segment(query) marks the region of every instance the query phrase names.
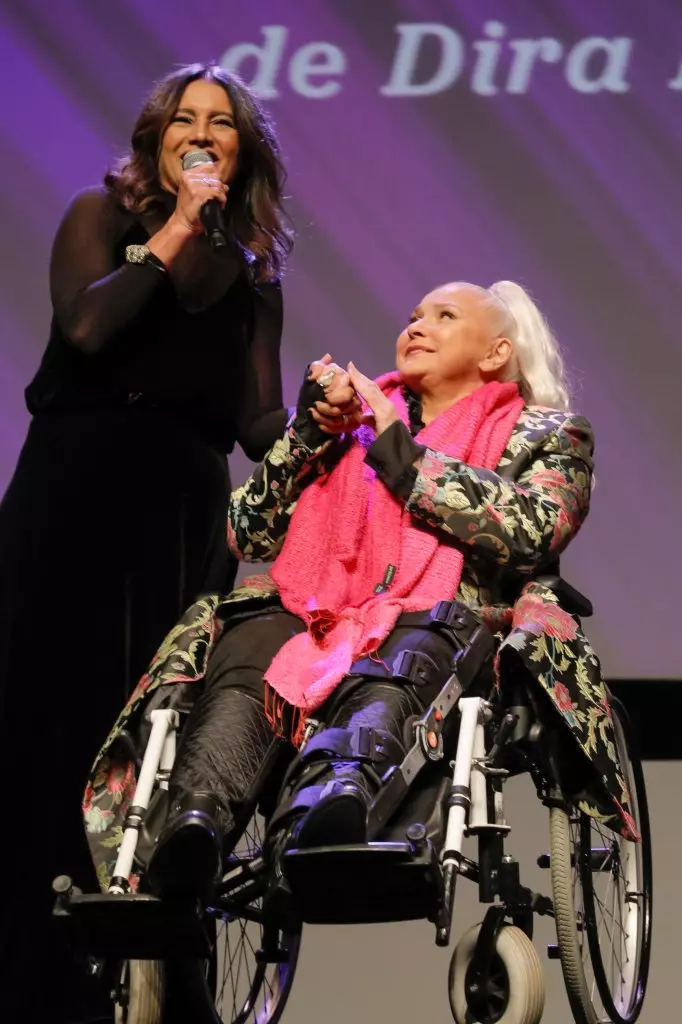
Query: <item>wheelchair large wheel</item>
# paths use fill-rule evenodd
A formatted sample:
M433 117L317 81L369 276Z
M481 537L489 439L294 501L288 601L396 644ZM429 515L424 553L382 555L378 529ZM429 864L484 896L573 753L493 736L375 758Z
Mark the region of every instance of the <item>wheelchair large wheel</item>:
M301 938L301 932L284 933L264 919L260 898L238 909L227 900L217 899L214 906L207 910L208 923L214 939L212 953L207 961L176 961L166 964L160 961L132 962L127 989L128 1006L125 1017L117 1016L117 1024L173 1024L177 1021L191 1020L193 1024L277 1024L283 1012L293 981ZM232 869L238 860L252 860L260 854L262 843L262 820L254 816L231 857ZM155 991L164 990L165 998L153 1004L149 999L141 1003L141 992L137 991L136 982ZM259 951L274 948L280 952L275 961L262 957ZM144 1011L131 1016L131 1011L140 1004Z
M566 813L561 807L550 810L551 869L559 952L570 1005L577 1024L631 1024L639 1017L645 993L649 969L651 929L652 868L650 834L645 786L641 764L637 756L627 715L619 702L612 699L611 706L617 748L631 797L631 808L642 842L636 843L624 839L581 811Z
M213 957L206 972L206 986L214 1011L215 1024L277 1024L284 1010L294 978L302 932L285 933L263 918L260 898L244 910L244 917L235 916L229 905L218 905L213 910L216 926L216 940ZM264 825L261 818L254 816L233 854L233 858L253 860L260 855L263 843ZM282 957L276 963L263 959L258 952L271 946L278 947Z
M482 1016L473 1014L468 1006L465 988L466 974L473 957L481 925L476 925L467 932L457 944L451 962L449 974L449 991L451 1010L456 1024L537 1024L541 1021L545 999L545 987L541 964L531 941L519 927L508 925L503 927L497 939L488 989L484 998L486 1013Z

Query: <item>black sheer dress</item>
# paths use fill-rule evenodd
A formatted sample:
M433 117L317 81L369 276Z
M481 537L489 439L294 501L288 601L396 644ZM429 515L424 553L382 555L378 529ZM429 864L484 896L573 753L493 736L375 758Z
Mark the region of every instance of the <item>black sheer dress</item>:
M39 370L25 393L32 422L12 480L0 508L0 756L4 765L4 821L12 823L11 842L1 842L4 892L0 914L0 1020L81 1020L75 1010L66 1011L74 986L50 928L50 884L55 873L72 873L80 886L95 887L80 819L79 797L98 747L166 632L203 590L230 590L235 572L226 544L226 506L231 488L226 457L237 441L251 459L259 459L285 427L280 374L281 294L278 282L257 283L253 266L240 251L213 255L203 237L191 242L167 275L150 264L126 264L125 246L144 242L164 223L169 209L136 216L124 211L106 190L89 190L76 197L57 232L51 266L53 318L49 342ZM38 845L33 830L51 836L50 848Z

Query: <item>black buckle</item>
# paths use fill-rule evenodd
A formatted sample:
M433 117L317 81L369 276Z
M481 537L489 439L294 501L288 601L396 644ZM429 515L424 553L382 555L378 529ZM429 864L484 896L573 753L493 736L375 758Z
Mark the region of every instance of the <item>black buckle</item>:
M372 762L376 760L377 750L376 735L375 730L370 727L364 726L360 726L356 732L352 732L350 736L350 748L352 758L362 761L368 761Z
M439 601L430 612L431 621L438 626L445 627L451 636L459 646L465 646L468 642L472 632L480 622L469 608L457 601Z
M438 668L431 658L423 652L419 651L403 650L395 657L393 664L393 677L411 682L417 686L426 685L431 681L431 673Z

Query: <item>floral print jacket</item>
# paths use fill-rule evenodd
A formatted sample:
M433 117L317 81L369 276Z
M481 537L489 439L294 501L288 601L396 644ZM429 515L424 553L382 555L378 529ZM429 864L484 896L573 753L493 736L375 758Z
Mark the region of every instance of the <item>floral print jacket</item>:
M457 594L443 594L443 599L456 597L477 612L499 637L498 674L503 687L506 675L522 672L549 697L589 784L579 789L579 804L585 811L629 838L636 837L636 828L629 813L629 798L614 739L608 695L598 660L577 619L563 609L541 576L558 572L558 555L577 533L588 512L591 492L593 439L590 425L584 418L542 407L525 407L496 472L475 468L426 448L410 476L406 495L403 476L403 496L407 509L428 527L443 531L444 542L463 544L466 562ZM179 684L199 684L210 653L231 615L255 602L269 602L278 596L274 581L267 573L246 579L230 595L210 594L199 599L166 638L96 758L83 803L85 825L102 886L107 885L122 830L122 822L133 795L140 750L134 747L150 707L170 701ZM245 561L273 560L281 548L300 492L317 474L328 472L345 450L345 441L326 441L318 447L309 446L295 429L296 420L243 486L232 492L228 525L229 546ZM181 687L186 700L196 689L195 685Z

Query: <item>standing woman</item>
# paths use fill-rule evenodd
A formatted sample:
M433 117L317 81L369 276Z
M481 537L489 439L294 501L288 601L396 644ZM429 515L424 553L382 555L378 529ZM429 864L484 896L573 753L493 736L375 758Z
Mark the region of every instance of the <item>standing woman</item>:
M249 457L258 461L285 428L279 359L282 313L279 276L291 243L282 208L283 169L272 123L240 80L215 66L196 64L174 71L156 87L133 129L131 154L105 176L104 187L78 193L66 213L55 238L50 271L53 318L47 350L25 397L33 419L12 480L0 508L0 755L21 798L11 844L3 844L3 879L12 879L0 915L0 1017L4 1020L81 1020L64 993L66 962L50 932L51 878L73 864L80 884L94 889L77 803L92 760L113 717L169 627L202 591L231 588L235 571L226 544L226 511L231 488L226 458L237 441ZM227 246L214 251L205 235L199 211L210 198L222 205ZM184 171L185 155L202 149L211 160ZM45 1017L40 1016L38 989L45 995ZM38 825L50 844L37 843Z

